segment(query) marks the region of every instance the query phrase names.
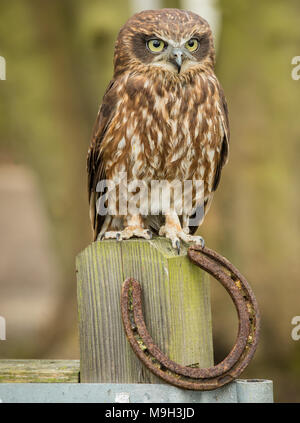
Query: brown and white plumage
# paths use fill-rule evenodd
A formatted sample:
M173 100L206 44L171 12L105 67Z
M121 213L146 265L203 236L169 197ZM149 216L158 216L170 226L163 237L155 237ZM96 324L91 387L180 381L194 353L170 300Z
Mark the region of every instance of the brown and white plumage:
M215 56L211 31L207 22L194 13L175 9L163 9L154 11L145 11L131 17L121 30L116 43L114 61L114 76L106 91L98 114L88 155L88 184L91 219L95 240L98 236L128 238L135 236L150 237L149 229L171 239L173 246L178 246L179 240L200 242L198 238L188 235L188 231L194 233L198 226L189 227L188 216L178 216L174 213L152 216L130 215L124 216L100 216L96 211L96 203L99 195L96 191L97 183L101 180L116 180L120 172L127 172L127 182L135 179L142 180L150 187L151 180L204 180L204 209L206 214L219 182L222 168L227 161L229 136L228 111L223 91L214 73ZM161 40L164 44L164 50L158 53L148 50L149 40ZM197 39L197 49L192 52L187 49L187 41ZM197 198L193 198L193 206L198 207Z

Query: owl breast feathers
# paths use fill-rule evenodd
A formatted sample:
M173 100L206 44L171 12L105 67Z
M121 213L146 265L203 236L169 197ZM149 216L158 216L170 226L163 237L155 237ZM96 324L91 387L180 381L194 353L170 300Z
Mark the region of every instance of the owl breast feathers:
M203 243L203 238L193 235L203 220L219 182L223 165L227 162L229 137L228 111L223 91L214 73L215 56L211 31L207 22L196 14L176 9L165 9L153 11L145 11L131 17L120 31L115 47L114 64L114 76L105 93L95 124L87 161L90 216L95 239L109 238L126 239L136 236L149 239L153 232L170 239L174 248L180 249L180 241L186 242ZM171 181L201 181L201 196L192 187L190 206L178 212L175 206L178 202L184 203L182 191L174 190L168 209L164 210L160 202L147 210L141 206L152 201L153 181L173 183ZM123 214L118 206L114 213L108 205L112 196L109 189L104 197L98 182L107 181L118 187L117 206L128 196L128 185L137 180L147 189L144 197L140 195L138 205L141 209L130 210L130 206ZM106 209L106 213L99 212L99 203ZM123 183L120 175L126 176ZM203 213L196 213L200 208Z

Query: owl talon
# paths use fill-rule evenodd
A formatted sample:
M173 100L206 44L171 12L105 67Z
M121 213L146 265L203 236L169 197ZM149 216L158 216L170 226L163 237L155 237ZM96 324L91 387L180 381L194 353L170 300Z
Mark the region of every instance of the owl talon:
M181 249L180 240L188 244L191 243L202 246L200 247L204 249L205 243L203 237L199 236L193 236L188 234L183 230L178 228L178 230L175 226L171 225L165 225L160 228L159 235L161 236L165 236L166 238L171 240L172 246L175 250L176 248L179 255Z
M108 231L110 232L106 232L102 235L101 240L113 239L117 239L115 240L120 241L122 239L121 232L119 231Z
M204 238L200 236L199 238L200 238L201 247L204 248L205 246L205 242Z
M152 231L148 230L147 231L148 236L149 234L149 239L152 239L153 238L153 234Z
M192 243L198 245L200 245L202 249L203 248L205 247L205 242L203 237L201 236L195 236L189 235L181 236L179 235L182 240L187 243Z
M148 240L152 239L152 233L150 230L144 229L141 227L126 227L124 230L120 231L113 231L105 232L102 237L101 239L107 240L108 239L115 239L118 241L126 240L134 237L143 238Z

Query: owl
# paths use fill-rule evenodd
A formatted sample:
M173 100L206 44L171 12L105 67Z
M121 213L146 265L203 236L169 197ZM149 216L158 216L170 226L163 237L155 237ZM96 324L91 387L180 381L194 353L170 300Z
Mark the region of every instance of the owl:
M115 47L113 77L105 93L97 116L87 160L90 215L93 230L94 240L111 239L121 240L136 237L150 239L154 233L170 240L172 247L180 251L181 242L204 245L203 237L194 234L203 221L219 183L222 169L228 160L229 138L228 110L223 91L214 72L215 58L212 33L207 21L192 12L175 9L146 10L132 16L120 30ZM175 189L153 196L160 184L174 188L174 180L177 184ZM137 199L135 207L124 207L129 194ZM177 187L179 182L189 187L188 195Z

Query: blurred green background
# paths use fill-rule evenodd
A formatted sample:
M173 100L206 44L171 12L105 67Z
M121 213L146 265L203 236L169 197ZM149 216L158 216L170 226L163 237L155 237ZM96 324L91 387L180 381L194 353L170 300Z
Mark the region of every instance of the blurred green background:
M292 317L300 314L299 259L300 248L299 225L300 82L291 79L292 57L300 55L300 4L298 0L254 0L246 2L231 0L189 2L185 1L73 0L0 0L0 55L7 59L6 81L0 81L0 314L6 318L8 340L0 342L0 358L79 358L76 303L75 255L91 241L86 190L86 155L92 128L102 96L112 74L113 47L119 28L135 10L153 7L187 7L197 5L197 10L201 15L201 4L213 3L217 18L217 75L223 85L229 106L232 136L229 163L224 170L220 186L201 232L209 246L229 258L250 281L259 302L262 315L262 331L261 340L256 356L242 377L274 379L275 400L299 402L300 398L300 343L291 339ZM220 361L229 351L236 334L236 316L228 295L212 281L215 359Z

